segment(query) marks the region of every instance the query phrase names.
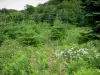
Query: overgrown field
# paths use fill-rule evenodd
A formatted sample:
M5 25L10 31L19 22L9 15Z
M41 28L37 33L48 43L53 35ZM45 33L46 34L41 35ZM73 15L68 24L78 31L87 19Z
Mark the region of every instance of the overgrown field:
M91 40L87 41L88 36L83 36L82 34L91 32L91 28L89 27L78 27L74 25L66 24L62 24L61 22L57 21L56 20L53 26L47 23L40 23L36 24L36 23L29 21L31 22L13 23L0 23L0 75L100 75L100 41L98 40Z

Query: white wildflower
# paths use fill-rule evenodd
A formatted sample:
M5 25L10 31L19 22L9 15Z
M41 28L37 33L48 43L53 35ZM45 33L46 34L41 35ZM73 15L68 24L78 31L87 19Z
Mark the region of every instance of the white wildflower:
M83 51L83 54L90 54L86 51Z
M94 57L97 58L100 56L100 53L96 53L98 54Z
M60 51L56 51L55 54L55 56L62 56L64 53L64 51L58 52Z
M84 50L88 51L90 49L84 48Z

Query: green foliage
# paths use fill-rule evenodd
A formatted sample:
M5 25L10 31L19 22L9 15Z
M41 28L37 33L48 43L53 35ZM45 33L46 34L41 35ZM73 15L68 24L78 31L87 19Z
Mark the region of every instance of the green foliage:
M36 38L34 35L33 37L29 37L19 38L21 39L21 43L25 44L26 45L33 45L35 47L42 45L43 42L41 37L40 36L36 36Z
M1 12L4 14L8 14L8 10L6 8L2 8Z
M100 23L96 23L100 21L100 17L99 19L100 15L100 10L98 10L100 7L100 1L98 0L85 0L83 1L85 8L84 10L86 11L85 17L86 15L87 19L88 25L92 27L93 29L92 33L93 32L92 34L95 35L96 33L100 33L99 31L100 27L97 25ZM100 39L100 38L99 37L99 39Z
M65 27L66 28L66 32L65 39L62 40L62 44L70 44L68 45L73 44L77 44L79 39L77 38L80 37L80 32L82 32L86 29L82 28L80 28L73 25L70 25L70 24ZM66 24L65 23L65 25L66 25Z
M100 40L99 42L100 36L100 26L99 19L98 19L100 14L98 9L99 7L99 0L94 1L95 0L51 0L43 4L41 4L36 7L27 4L25 10L18 11L5 9L0 10L0 74L3 75L95 75L93 74L99 75L100 71ZM93 28L89 27L87 27L91 24L92 24Z
M39 16L40 20L38 21L50 23L52 26L53 24L57 14L55 13L57 12L55 7L54 6L54 5L47 6L45 7L40 5L40 7L39 5L36 9L36 13L37 13L42 16Z
M20 12L13 12L15 13L10 13L7 17L7 21L9 22L10 21L14 21L15 23L19 23L23 21L24 18L24 14Z
M82 68L75 73L74 71L74 75L99 75L99 71L98 73L97 70L93 68L86 68L84 67Z
M78 61L71 60L68 64L68 71L69 73L67 74L73 74L73 72L76 72L82 68L80 67L85 67L87 65L85 63L87 62L83 62L85 61L81 58L80 57Z
M27 74L27 70L29 65L29 59L26 53L20 52L17 53L13 56L11 61L6 65L4 67L2 72L4 73L2 74L11 75L19 75L17 74L22 75Z
M84 22L84 18L83 18L84 11L82 10L82 6L81 6L82 2L80 0L65 0L59 4L57 6L58 11L59 9L65 9L65 12L63 12L63 14L65 13L65 16L64 17L66 17L66 20L64 21L69 22L69 23L74 24L76 23L80 25L82 22ZM67 20L67 21L66 20ZM81 23L80 23L81 22Z
M92 40L99 40L100 38L100 36L97 34L92 32L94 31L91 29L86 29L84 32L80 32L80 36L81 35L79 38L78 36L80 45L81 43L85 43Z
M26 11L28 15L32 15L35 11L35 10L34 6L30 5L27 4L25 7L25 11Z
M40 5L36 7L36 11L39 13L42 13L43 15L41 20L43 21L41 22L48 22L52 24L56 18L56 17L60 17L58 18L64 23L69 23L73 24L77 23L79 26L80 24L83 25L84 23L84 14L83 16L84 12L81 5L83 3L79 0L80 1L74 0L75 1L71 0L70 1L66 0L59 1L53 0L52 0L48 2L43 5Z
M1 24L1 35L5 37L5 41L3 42L2 43L0 50L0 61L0 69L2 74L8 74L6 75L12 74L17 75L17 74L21 75L30 74L28 75L37 74L50 74L54 75L63 74L61 73L69 75L70 74L77 74L81 68L89 68L95 69L95 68L99 69L100 67L99 63L100 61L99 46L99 42L95 41L90 41L86 43L82 44L79 44L78 42L80 35L81 37L80 33L86 32L90 32L91 30L91 28L87 27L77 27L74 25L67 24L63 23L63 25L58 19L54 22L54 26L50 26L50 24L44 23L40 23L40 22L37 24L33 22L29 22L29 23L24 22L19 24L13 23ZM66 61L65 59L66 57Z
M41 15L39 14L34 14L33 17L34 22L37 23L41 21Z
M4 39L3 35L0 34L0 47L4 41Z
M16 52L17 51L18 51L22 48L16 40L14 40L6 39L2 44L0 47L0 69L1 71L4 66L5 63L6 65L11 58Z
M53 27L51 31L51 40L58 40L66 38L65 37L65 29L66 28L62 27L58 26L60 27Z
M63 23L69 23L69 17L67 12L65 11L67 10L61 9L58 16L59 18L62 22Z

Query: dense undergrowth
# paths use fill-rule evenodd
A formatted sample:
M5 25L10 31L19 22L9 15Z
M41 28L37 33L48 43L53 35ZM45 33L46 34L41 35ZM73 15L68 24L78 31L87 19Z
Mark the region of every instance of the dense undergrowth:
M82 36L81 33L86 33L91 32L91 28L89 27L77 27L74 25L67 24L63 24L58 21L56 21L53 26L50 25L46 23L41 23L35 24L37 23L31 22L27 23L23 22L19 24L17 23L0 23L0 74L3 75L99 75L100 73L100 45L99 47L100 41L98 40L91 40L87 42L84 43L84 39L82 42L81 38L82 39L86 36Z

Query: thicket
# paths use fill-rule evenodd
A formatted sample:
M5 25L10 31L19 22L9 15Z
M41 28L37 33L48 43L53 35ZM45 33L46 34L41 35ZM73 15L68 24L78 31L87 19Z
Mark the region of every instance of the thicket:
M100 26L100 11L98 10L100 7L100 1L98 0L50 0L44 4L40 4L36 7L35 7L31 5L26 5L24 10L19 11L11 9L8 9L4 8L0 10L0 71L1 75L53 75L99 75L100 73L100 45L99 47L100 41L100 30L99 32Z

